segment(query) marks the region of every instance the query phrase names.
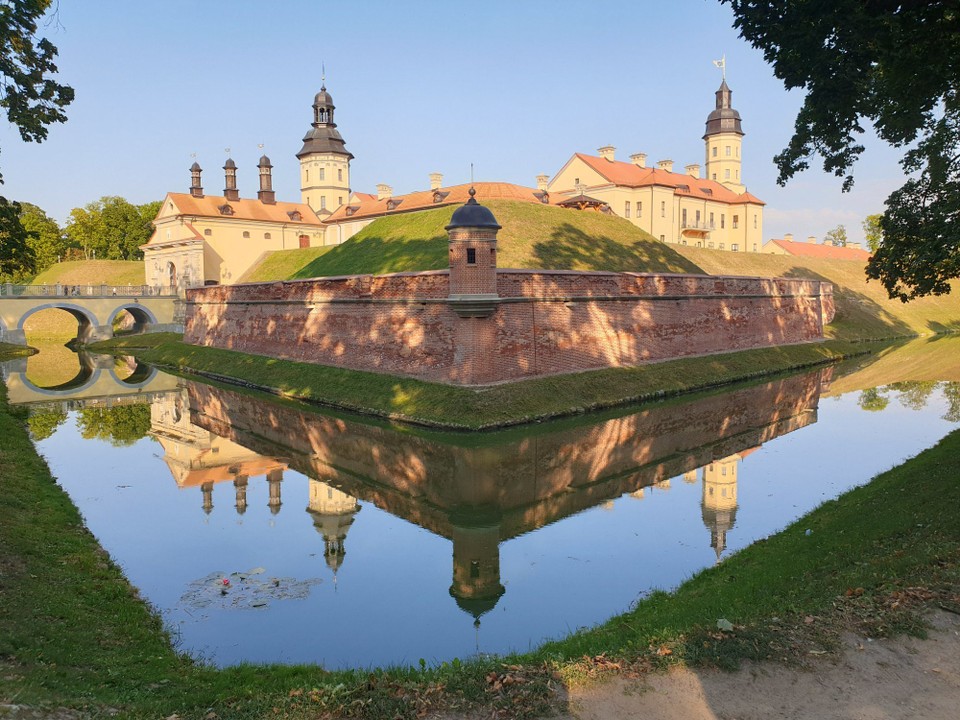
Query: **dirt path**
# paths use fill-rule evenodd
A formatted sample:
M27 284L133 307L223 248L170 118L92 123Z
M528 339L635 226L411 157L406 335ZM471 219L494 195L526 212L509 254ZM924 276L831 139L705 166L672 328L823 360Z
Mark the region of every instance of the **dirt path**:
M940 612L929 618L934 627L927 640L908 638L874 641L849 636L842 657L815 659L806 670L773 665L752 665L735 672L677 670L636 681L616 681L570 693L570 717L579 720L620 720L628 717L655 720L768 720L779 718L798 720L848 719L853 720L957 720L960 716L960 616Z

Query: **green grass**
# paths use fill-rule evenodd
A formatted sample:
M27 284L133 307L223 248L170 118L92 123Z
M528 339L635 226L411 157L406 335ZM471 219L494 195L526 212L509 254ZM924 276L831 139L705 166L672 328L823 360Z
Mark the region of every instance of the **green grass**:
M671 663L732 666L744 658L802 660L810 650L831 649L842 631L852 628L875 636L898 631L922 632L917 602L956 609L960 591L960 482L960 430L916 458L809 514L781 533L755 545L698 574L672 594L657 593L603 625L523 655L443 664L439 667L374 669L354 672L328 672L312 666L244 666L218 671L176 654L158 616L147 607L95 540L28 440L23 412L7 405L5 388L0 387L0 477L4 478L0 514L0 702L21 704L44 711L62 707L121 718L304 718L331 717L414 718L430 712L526 718L564 709L556 685L572 684L616 668L641 671ZM720 618L731 622L733 630L717 630Z
M499 200L487 203L503 227L498 236L498 264L501 268L684 272L699 272L699 268L669 245L665 245L621 218L523 202ZM377 274L447 268L448 258L446 227L456 206L448 206L414 213L394 215L376 220L341 245L270 253L244 278L264 281L366 273Z
M42 272L33 279L30 284L40 285L44 284L53 285L57 283L73 285L103 284L112 285L141 285L145 283L144 261L90 260L85 261L68 261L59 263Z
M35 350L29 347L2 342L0 342L0 361L31 355L35 353Z
M616 368L528 380L478 389L457 387L386 375L242 354L233 351L187 345L172 333L120 337L90 346L94 351L130 352L150 363L179 372L197 372L213 379L240 381L249 386L312 403L439 428L474 430L532 422L699 390L784 371L835 361L860 349L838 342L774 347L625 368Z

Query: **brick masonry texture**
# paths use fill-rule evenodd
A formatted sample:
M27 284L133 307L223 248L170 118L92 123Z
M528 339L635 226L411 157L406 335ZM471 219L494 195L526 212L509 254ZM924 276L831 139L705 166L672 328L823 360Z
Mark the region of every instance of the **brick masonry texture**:
M820 340L834 313L832 284L814 280L717 276L559 271L495 270L499 303L490 318L460 318L449 305L450 273L445 271L368 275L198 288L187 292L185 342L268 356L464 385L481 385L547 375L633 365L690 356Z

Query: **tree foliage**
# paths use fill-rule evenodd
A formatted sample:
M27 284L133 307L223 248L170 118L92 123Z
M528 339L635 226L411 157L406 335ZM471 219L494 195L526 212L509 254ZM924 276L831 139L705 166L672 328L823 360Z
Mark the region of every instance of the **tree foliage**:
M27 232L19 221L20 208L19 202L8 202L6 198L0 197L0 281L7 282L20 282L30 275L33 265L33 259L32 250L29 245Z
M58 50L48 39L37 37L37 22L52 4L52 0L0 0L0 105L25 142L41 142L47 137L49 124L66 122L64 109L74 98L74 89L56 82L50 77L58 71L54 61Z
M759 50L788 89L804 89L806 94L787 147L776 158L780 185L810 166L812 156L821 156L824 170L842 178L845 191L853 185L852 166L865 149L860 138L868 121L881 139L899 148L917 142L919 146L904 157L905 170L920 174L890 196L881 225L884 239L868 266L869 277L880 279L890 295L905 300L923 295L949 292L948 279L960 275L960 252L954 219L960 196L957 175L957 116L960 104L960 8L956 0L926 0L906 3L898 0L720 0L732 7L740 34Z
M876 252L883 241L883 233L881 225L882 213L875 213L867 216L862 223L863 232L868 246L871 252Z
M67 418L67 412L61 409L49 410L35 409L30 412L27 423L31 437L35 443L52 436L59 426L63 424Z
M32 274L39 273L55 264L58 260L64 257L68 248L68 242L57 222L48 216L41 208L29 203L21 202L19 217L21 224L27 233L27 243L33 254L33 261Z
M844 225L840 224L831 230L827 232L824 239L824 243L838 247L846 247L848 239L846 230Z
M150 407L147 403L146 404L123 405L110 408L90 407L81 409L77 416L77 424L83 439L99 439L107 441L116 446L128 446L148 435L151 427L150 416Z
M71 244L82 249L85 259L142 260L143 254L139 247L147 242L153 230L152 222L162 202L153 202L136 206L119 196L106 196L97 201L72 210L66 229L66 234Z

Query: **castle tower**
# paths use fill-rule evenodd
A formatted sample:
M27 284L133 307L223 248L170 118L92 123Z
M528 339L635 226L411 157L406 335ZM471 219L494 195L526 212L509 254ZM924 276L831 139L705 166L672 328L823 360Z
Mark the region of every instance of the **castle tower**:
M191 196L201 198L204 196L201 180L201 176L202 170L198 163L194 162L190 168L191 176L191 184L189 190Z
M486 522L452 520L453 562L453 581L449 591L459 607L472 616L477 623L480 617L494 608L506 590L500 581L500 560L499 556L500 524L491 518Z
M740 115L731 105L732 93L724 78L720 87L716 92L716 107L708 116L706 123L706 131L704 136L706 155L706 178L720 182L734 192L743 193L746 189L741 178L741 147L743 134Z
M361 509L357 499L319 480L309 479L309 499L307 512L312 516L315 528L323 537L324 545L324 557L327 565L335 574L343 563L345 552L345 538L356 514Z
M498 301L496 269L497 233L501 227L491 211L477 202L475 189L471 187L469 200L455 211L446 227L449 243L449 302L460 317L489 317L495 309Z
M334 120L334 104L324 85L314 99L312 128L303 138L303 146L296 156L300 160L301 176L301 201L311 207L321 218L331 213L348 201L350 192L349 165L354 156L346 150L344 141L337 129Z
M735 525L737 505L737 477L740 455L736 454L714 461L703 468L702 520L711 533L711 546L715 551L718 564L722 553L726 546L726 533Z
M235 162L229 157L223 167L225 174L225 184L224 195L227 200L235 201L239 200L239 191L238 193L236 174L237 168Z
M272 187L272 166L268 157L264 155L259 160L258 167L260 186L258 193L258 199L265 204L276 204L275 193Z

